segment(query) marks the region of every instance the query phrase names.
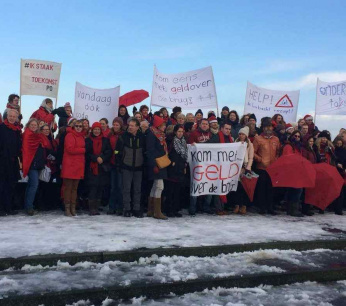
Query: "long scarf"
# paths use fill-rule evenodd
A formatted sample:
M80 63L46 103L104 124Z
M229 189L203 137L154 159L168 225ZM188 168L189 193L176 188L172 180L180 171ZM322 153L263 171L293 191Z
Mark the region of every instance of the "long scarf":
M24 131L23 136L22 154L23 156L23 177L26 177L29 171L32 162L39 146L46 147L47 145L48 139L42 134L33 132L28 128Z
M186 141L184 137L183 137L179 139L179 138L175 136L173 141L173 145L176 152L186 161L188 156L187 155L188 153Z
M9 123L7 119L5 119L4 122L5 125L10 129L14 131L21 131L21 130L20 126L15 124Z
M10 109L14 109L18 111L19 111L20 107L21 106L11 103L7 103L7 106L6 107Z
M93 146L93 154L98 156L101 154L102 150L102 139L103 137L101 133L99 136L91 136L90 139L92 140ZM90 167L94 175L98 175L98 163L93 161L90 163Z
M160 142L160 143L164 148L164 150L166 154L168 153L167 144L165 138L165 133L152 126L151 128L150 126L150 129L151 131Z

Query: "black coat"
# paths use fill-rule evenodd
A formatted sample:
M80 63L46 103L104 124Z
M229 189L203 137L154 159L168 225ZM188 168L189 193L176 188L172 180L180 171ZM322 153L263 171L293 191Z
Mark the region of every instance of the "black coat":
M66 112L64 107L60 107L52 111L52 114L57 115L58 115L59 119L58 124L59 128L66 126L67 126L67 122L69 117Z
M180 154L178 154L174 148L173 144L169 154L169 157L172 163L171 164L167 169L167 171L168 179L176 182L183 183L185 178L185 171L187 164L187 163L184 158L182 158Z
M163 179L167 179L167 168L161 169L160 168L158 173L154 173L154 167L157 167L156 158L163 157L166 153L158 138L150 131L149 130L147 137L146 147L147 149L147 156L148 172L148 176L149 180Z
M0 124L0 179L4 179L12 183L17 182L20 178L20 174L18 158L20 156L22 143L20 131L15 131L9 128L4 124Z
M112 155L112 151L110 143L108 138L102 137L102 147L100 155L95 155L93 151L93 141L89 138L85 139L86 155L86 167L85 171L87 183L89 185L106 185L109 183L111 166L110 161ZM98 175L94 175L90 167L90 162L97 162L97 157L101 157L103 159L103 163L100 165L98 165Z

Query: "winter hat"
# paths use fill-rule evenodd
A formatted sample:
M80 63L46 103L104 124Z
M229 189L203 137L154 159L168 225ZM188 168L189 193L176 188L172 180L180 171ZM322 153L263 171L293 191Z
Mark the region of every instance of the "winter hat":
M324 137L328 139L329 140L331 139L330 132L326 130L324 130L320 132L318 136L318 138L320 138Z
M209 117L208 120L209 124L213 123L217 123L218 122L215 116L213 115Z
M215 112L211 110L209 111L208 112L208 118L212 116L215 116Z
M286 132L291 129L294 130L293 126L289 123L287 124L286 125Z
M182 112L182 111L181 107L177 106L175 106L172 111L174 112L172 113Z
M203 117L203 113L201 109L198 109L196 113L195 112L195 117L199 112Z
M153 126L156 128L160 126L164 123L165 123L164 119L162 117L155 115L154 114L153 121Z
M250 127L246 126L242 128L241 128L238 133L239 135L241 133L246 135L248 138L249 132L249 128Z
M94 128L98 128L102 129L101 126L102 125L98 122L94 122L92 125L91 130L96 129Z
M313 120L313 117L311 115L307 114L308 115L305 115L303 119L306 120L310 120L308 119Z
M71 108L71 106L70 102L66 102L64 105L64 108Z
M225 106L222 108L222 111L227 110L229 113L229 107Z
M256 118L255 114L250 114L249 118L250 119L248 120L253 119L257 122L257 118Z
M69 119L68 117L67 124L70 125L70 123L74 120L76 120L76 118L70 117Z
M116 117L115 119L114 117L113 124L115 122L119 123L120 126L123 127L123 123L124 125L123 120L121 117Z

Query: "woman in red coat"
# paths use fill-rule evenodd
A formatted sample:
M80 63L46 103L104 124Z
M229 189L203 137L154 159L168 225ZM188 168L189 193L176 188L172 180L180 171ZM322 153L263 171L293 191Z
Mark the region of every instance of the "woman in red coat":
M35 118L39 121L43 121L50 126L51 126L52 123L54 119L54 115L52 114L53 108L53 102L51 99L47 98L43 100L39 109L34 112L31 116L31 118Z
M63 157L61 174L61 178L63 178L65 211L66 216L76 216L76 211L77 189L80 180L84 178L85 160L85 140L83 130L83 124L82 120L77 120L73 128L69 127L66 130L67 134L65 138L64 145L64 153Z

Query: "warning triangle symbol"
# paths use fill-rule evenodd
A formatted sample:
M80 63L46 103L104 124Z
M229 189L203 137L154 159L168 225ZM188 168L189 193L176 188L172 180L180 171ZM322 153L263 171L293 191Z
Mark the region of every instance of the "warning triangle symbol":
M281 98L279 100L276 104L275 107L292 108L293 108L293 106L292 102L287 94L285 95Z

